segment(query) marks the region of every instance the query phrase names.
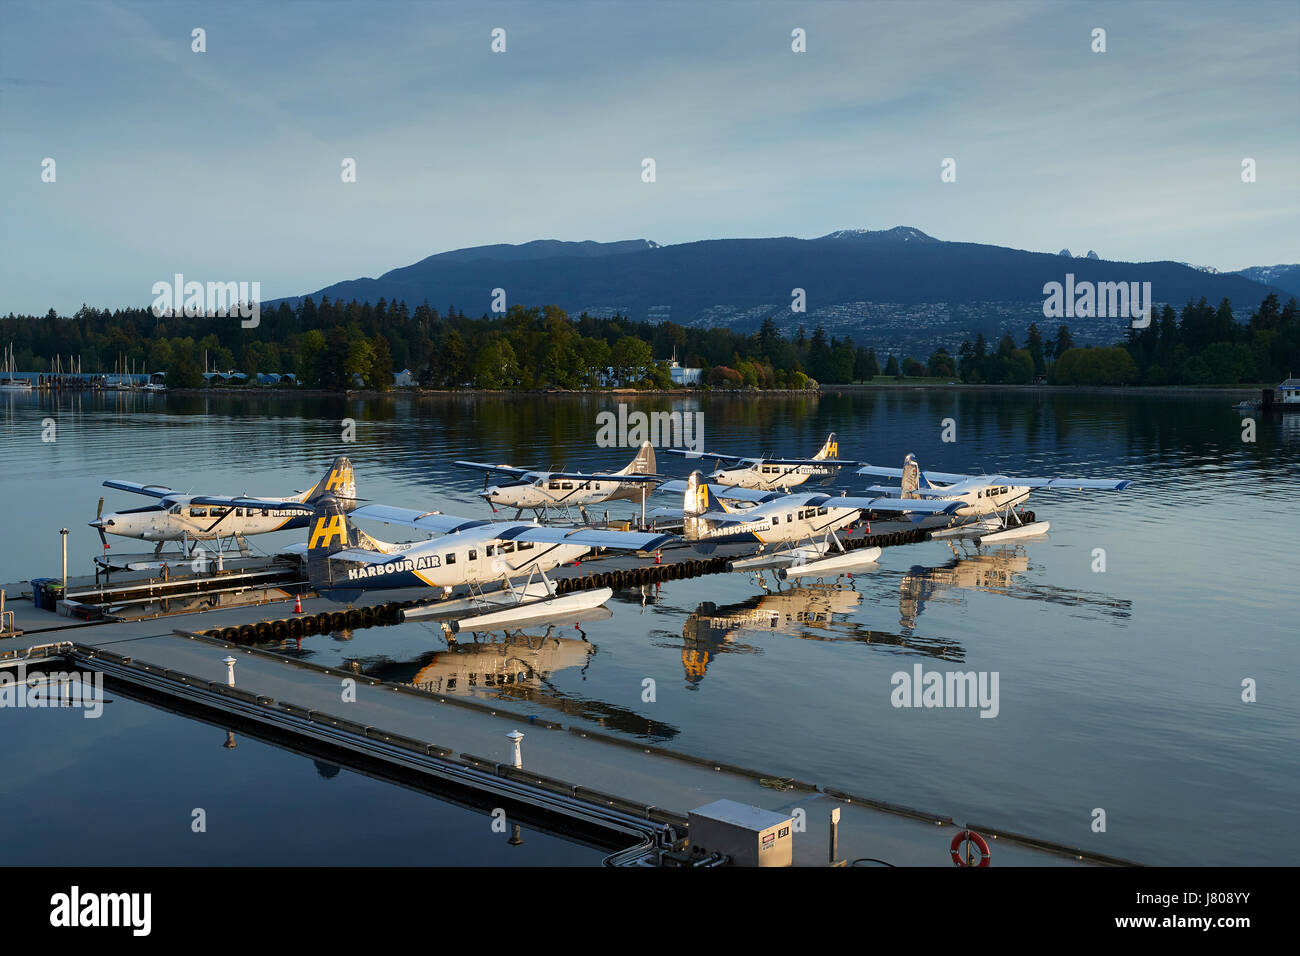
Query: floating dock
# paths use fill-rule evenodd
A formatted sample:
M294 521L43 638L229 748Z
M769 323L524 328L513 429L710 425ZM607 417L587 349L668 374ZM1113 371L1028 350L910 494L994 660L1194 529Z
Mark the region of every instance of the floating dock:
M484 702L314 664L253 645L260 641L397 623L409 611L438 608L423 592L366 595L371 601L344 608L303 589L300 571L291 560L244 558L198 572L173 563L164 571L142 559L87 578L70 579L58 613L34 603L46 599L30 586L8 585L5 592L13 623L0 642L0 668L51 668L52 663L97 671L118 692L485 811L504 808L509 820L609 849L609 865L710 866L731 862L724 854L692 852L690 812L722 798L793 820L793 864L803 866L862 864L951 865L949 843L965 827L988 839L994 865L1125 865L1130 862L982 825L958 824L950 818L840 790L832 784L791 778L779 766L757 769L676 751ZM561 594L637 587L722 571L735 554L703 557L683 547L654 556L602 556L550 574ZM915 528L844 539L847 550L895 546L925 539L926 532ZM447 606L464 605L464 598L452 596Z

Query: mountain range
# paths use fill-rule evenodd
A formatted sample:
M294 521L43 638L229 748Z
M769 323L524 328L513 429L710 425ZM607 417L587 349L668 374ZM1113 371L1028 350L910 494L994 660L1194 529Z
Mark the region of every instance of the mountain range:
M704 240L664 246L643 238L609 243L549 240L482 246L440 253L381 275L338 282L309 294L351 301L405 300L411 308L424 301L440 309L450 304L472 316L491 312L495 289L504 289L506 304L558 305L570 313L674 321L687 326L725 326L748 332L770 316L784 332L823 325L829 333L883 350L924 354L941 345L950 349L979 331L991 337L1010 330L1019 340L1030 321L1054 328L1057 320L1043 318L1044 285L1072 274L1078 282L1151 282L1153 300L1179 307L1189 299L1231 300L1241 320L1272 290L1283 299L1300 294L1300 265L1279 265L1222 273L1173 261L1134 263L1101 259L1094 251L1080 257L937 239L909 226L878 230L840 230L815 239L781 238ZM1077 343L1109 344L1125 334L1121 319L1068 319ZM804 289L805 311L794 311L795 289ZM295 306L301 296L284 300Z

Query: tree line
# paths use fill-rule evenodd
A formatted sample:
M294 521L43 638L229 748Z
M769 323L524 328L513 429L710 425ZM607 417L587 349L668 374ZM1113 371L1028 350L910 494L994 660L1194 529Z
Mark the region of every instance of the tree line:
M963 382L1002 384L1026 384L1039 380L1062 385L1228 385L1265 382L1274 383L1300 368L1300 305L1293 296L1283 307L1276 294L1269 293L1244 323L1237 322L1230 301L1226 298L1215 308L1204 299L1186 304L1180 313L1168 304L1142 329L1129 327L1126 341L1109 347L1075 347L1068 325L1060 324L1054 336L1045 339L1035 322L1028 327L1023 347L1018 347L1009 332L1002 337L995 349L990 349L981 333L974 342L962 342L956 368ZM942 349L931 357L931 367L947 358Z
M560 308L511 306L505 314L469 317L451 305L444 313L424 302L412 311L404 301L367 303L304 299L294 308L285 302L263 310L256 328L244 328L237 316L157 316L148 308L107 310L84 305L71 317L10 315L0 320L0 341L12 344L19 371L50 372L57 356L79 356L83 372L107 373L126 368L166 372L171 388L203 385L203 371L294 374L301 386L329 389L392 387L394 369L410 369L419 385L429 388L586 389L618 384L644 388L671 387L667 358L675 355L683 366L704 369L703 384L713 388L805 388L813 384L844 384L924 376L990 384L1195 384L1273 381L1300 367L1300 317L1294 297L1283 307L1271 293L1243 324L1236 322L1230 304L1188 303L1179 315L1168 305L1143 329L1130 329L1127 341L1108 348L1076 347L1065 324L1049 337L1031 323L1020 346L1008 332L992 348L981 333L952 354L941 347L925 361L887 353L883 365L874 349L828 335L822 326L785 337L770 317L753 333L582 314L574 319Z

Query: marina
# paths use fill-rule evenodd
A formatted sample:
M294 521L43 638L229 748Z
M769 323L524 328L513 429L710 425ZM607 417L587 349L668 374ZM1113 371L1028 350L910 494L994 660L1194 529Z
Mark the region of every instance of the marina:
M1124 865L1126 861L986 826L962 826L949 818L781 775L780 769L754 770L712 758L641 744L505 707L465 701L407 683L392 683L295 659L246 644L300 638L304 633L381 626L401 618L402 605L392 602L337 611L323 598L293 594L293 581L268 589L258 576L285 573L268 562L253 562L209 575L180 574L164 580L133 571L111 586L92 579L70 580L60 613L36 606L20 584L4 588L20 634L10 632L0 654L0 669L70 666L104 674L113 689L171 708L212 717L266 739L290 739L297 746L382 777L442 793L459 793L485 810L502 805L529 825L608 844L607 865L709 866L732 862L725 854L691 849L690 810L719 799L768 810L794 828L793 863L806 866L887 861L892 865L936 865L944 860L956 835L969 828L991 841L999 863L1013 865ZM632 569L602 570L599 559L557 580L570 582L573 593L609 580L628 588ZM724 556L704 567L683 556L653 565L667 581L726 569ZM112 599L151 591L152 601L174 604L151 617L136 617L134 601L122 619ZM240 605L193 611L188 600L236 592ZM526 762L511 758L507 727L528 737ZM96 623L75 616L93 607L85 599L112 605ZM20 637L43 643L9 649ZM245 644L228 643L222 635L238 635Z

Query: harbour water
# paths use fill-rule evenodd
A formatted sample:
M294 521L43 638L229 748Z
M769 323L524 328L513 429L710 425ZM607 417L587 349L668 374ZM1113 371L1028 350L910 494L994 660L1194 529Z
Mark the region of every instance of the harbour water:
M941 542L887 549L877 570L841 579L836 587L759 584L752 575L716 575L614 594L609 618L449 639L436 624L418 623L306 638L286 650L324 664L356 663L370 674L488 699L617 733L1143 862L1173 864L1288 863L1286 825L1300 789L1300 703L1294 620L1300 421L1260 420L1253 442L1243 441L1242 420L1223 395L884 390L839 395L695 398L588 396L382 398L64 394L0 396L7 468L0 478L7 546L0 554L0 580L58 574L60 527L68 527L71 571L84 572L101 545L89 522L101 494L107 511L147 502L99 486L108 477L168 484L179 490L270 495L306 488L337 453L353 458L361 498L487 518L479 476L450 467L453 458L585 469L625 465L633 450L595 447L599 412L618 409L703 413L705 447L740 454L808 455L836 431L841 456L897 467L908 450L936 471L1127 477L1135 484L1119 494L1035 493L1029 507L1053 525L1048 538L976 552ZM143 739L160 759L118 779L119 807L147 799L159 787L184 752L185 772L246 795L250 806L310 807L315 819L375 821L397 799L429 827L457 830L462 809L359 776L340 809L333 779L299 771L311 761L270 748L243 784L222 772L228 751L190 746L185 736L222 732L127 701L95 723L0 711L0 751L30 770L0 786L0 808L12 817L38 804L53 779L137 761ZM997 714L986 720L977 708L895 707L893 677L927 671L998 674ZM161 823L130 828L134 859L172 861L176 838ZM367 862L414 862L394 827L367 845ZM280 825L270 813L252 816L233 844L254 848ZM462 862L538 862L539 856L504 856L466 841ZM285 837L283 862L318 862L321 851ZM592 851L555 841L555 862L594 861ZM257 550L272 550L298 539L285 533L250 539ZM685 475L688 463L661 454L659 469ZM861 490L870 482L846 472L835 486ZM84 834L53 828L48 840L84 840ZM403 531L375 525L375 535L399 540ZM114 552L146 548L112 537ZM1255 701L1243 702L1243 682L1254 683Z

